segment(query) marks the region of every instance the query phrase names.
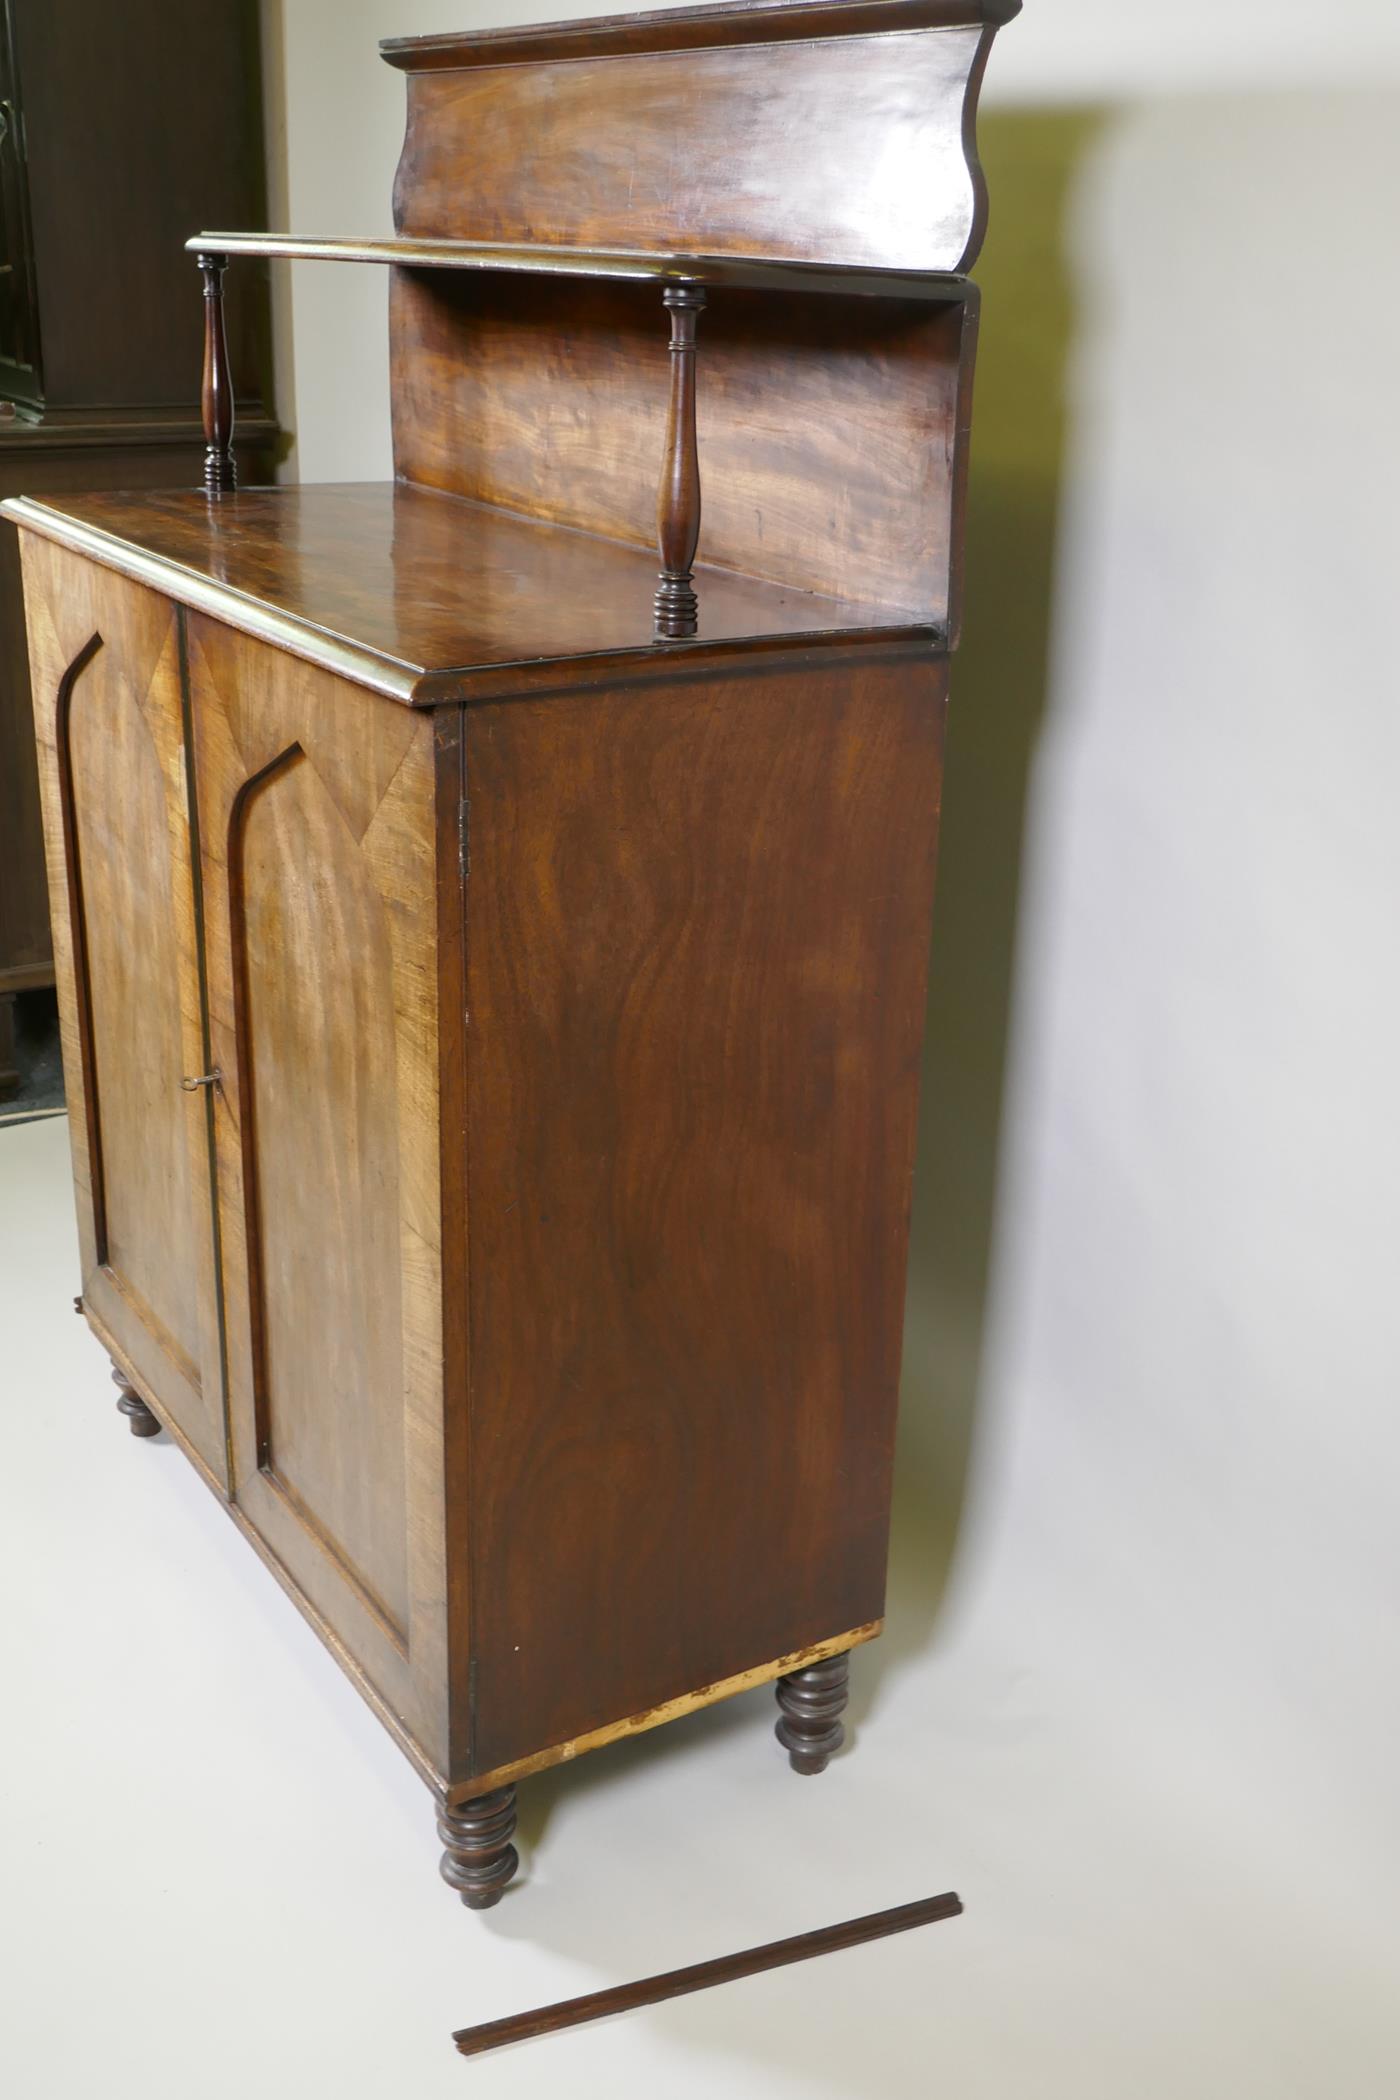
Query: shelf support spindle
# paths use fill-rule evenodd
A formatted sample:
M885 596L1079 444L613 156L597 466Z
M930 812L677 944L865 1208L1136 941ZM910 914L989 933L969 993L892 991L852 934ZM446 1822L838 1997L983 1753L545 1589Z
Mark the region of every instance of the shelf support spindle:
M693 285L672 285L662 293L671 320L669 409L657 518L661 572L654 602L656 636L666 639L694 636L698 626L698 604L691 573L699 536L701 492L696 433L695 399L696 323L705 303L704 289Z
M224 319L223 278L228 264L226 255L203 251L195 257L202 275L205 306L204 354L201 407L205 440L204 485L207 496L220 496L236 489L236 468L232 450L235 404Z

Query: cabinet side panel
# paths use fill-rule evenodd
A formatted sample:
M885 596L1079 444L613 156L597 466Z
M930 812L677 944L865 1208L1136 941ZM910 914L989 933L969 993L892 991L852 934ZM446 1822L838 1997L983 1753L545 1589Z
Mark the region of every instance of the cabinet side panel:
M917 1087L940 774L944 666L924 662L706 682L467 711L472 1558L477 1771L490 1770L878 1618L882 1610Z

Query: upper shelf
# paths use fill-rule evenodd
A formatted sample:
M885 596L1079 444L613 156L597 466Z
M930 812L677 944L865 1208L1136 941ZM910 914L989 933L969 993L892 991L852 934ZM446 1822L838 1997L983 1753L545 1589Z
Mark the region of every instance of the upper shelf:
M888 297L946 303L966 296L967 278L953 273L917 272L759 257L664 253L398 236L363 239L348 237L305 238L284 234L208 231L188 240L188 252L397 265L407 267L569 276L719 287Z

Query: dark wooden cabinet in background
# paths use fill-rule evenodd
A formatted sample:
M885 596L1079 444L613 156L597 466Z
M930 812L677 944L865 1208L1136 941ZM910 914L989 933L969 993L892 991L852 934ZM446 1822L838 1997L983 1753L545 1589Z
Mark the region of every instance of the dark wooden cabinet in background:
M435 1791L446 1880L475 1908L495 1902L513 1872L514 1785L528 1773L775 1678L781 1740L798 1772L818 1773L840 1743L849 1651L880 1631L948 662L956 631L982 199L970 118L992 33L1016 0L778 1L386 45L410 92L391 240L206 234L208 489L10 501L22 540L87 1318L110 1352L132 1429L168 1427ZM395 481L229 492L218 295L226 255L307 255L389 265Z
M169 486L198 480L198 281L183 245L191 226L212 217L257 222L264 200L256 0L119 0L0 0L0 495ZM8 1072L14 993L54 982L17 547L12 527L0 524L0 1089ZM265 285L251 272L230 305L231 346L245 406L239 441L250 473L270 465L274 426L260 403L268 348Z

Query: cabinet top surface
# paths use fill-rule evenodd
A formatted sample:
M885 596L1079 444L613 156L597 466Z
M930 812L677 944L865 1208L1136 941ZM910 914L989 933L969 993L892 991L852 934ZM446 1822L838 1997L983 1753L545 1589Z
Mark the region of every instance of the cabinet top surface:
M654 553L409 484L388 482L247 489L213 502L196 489L12 499L3 509L15 522L106 563L177 599L410 704L429 705L585 680L601 665L620 658L619 669L673 669L699 655L809 638L826 642L874 632L910 634L912 615L810 593L715 569L703 571L701 630L695 641L657 642L652 633Z

